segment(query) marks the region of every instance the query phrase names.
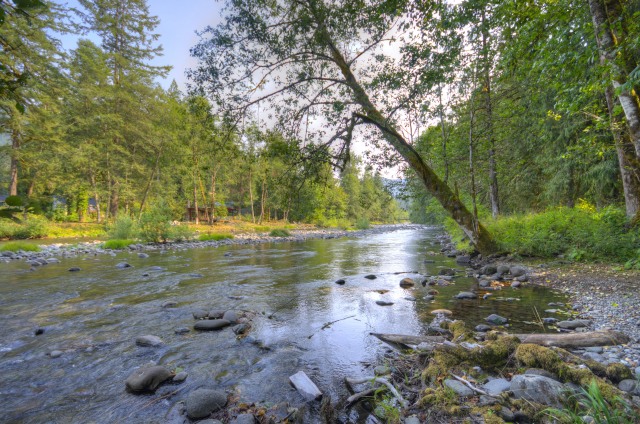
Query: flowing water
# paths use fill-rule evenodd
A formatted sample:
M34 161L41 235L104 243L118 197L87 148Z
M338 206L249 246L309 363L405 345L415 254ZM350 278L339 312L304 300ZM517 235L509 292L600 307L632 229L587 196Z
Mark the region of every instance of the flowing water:
M0 405L0 422L49 423L129 423L166 422L165 416L174 404L196 387L214 386L237 394L241 401L301 404L304 399L289 385L287 377L302 369L335 401L347 395L342 378L373 375L371 368L389 349L369 332L423 335L433 309L446 308L473 327L493 312L509 318L512 331L539 331L535 313L547 309L547 303L565 300L560 294L534 287L501 290L488 300L457 300L452 297L459 292L477 288L476 280L464 276L464 269L441 255L428 255L439 250L437 229L423 228L372 234L365 237L195 249L180 251L150 252L150 258L141 259L134 253L69 258L31 271L23 261L0 265ZM257 311L249 337L238 340L229 328L216 332L174 333L177 327L193 327L192 311L197 309ZM124 391L124 381L135 368L152 362L189 372L189 378L181 385L162 386L154 395L132 395ZM436 275L443 266L460 269L454 285L437 288L440 293L433 302L423 299L430 287L399 288L400 279L412 276L418 283L423 275ZM160 348L137 347L135 337L148 334L159 336L166 343ZM178 307L162 309L161 304L168 300L178 301ZM120 270L114 266L125 260L134 267ZM378 306L375 301L384 299L395 303L391 306ZM47 355L55 349L64 353L57 359ZM35 337L34 329L42 327L45 333ZM67 272L72 265L82 268L80 272ZM366 274L377 274L375 281L363 278ZM347 281L343 286L333 283L340 277ZM179 389L176 394L165 399L159 397Z

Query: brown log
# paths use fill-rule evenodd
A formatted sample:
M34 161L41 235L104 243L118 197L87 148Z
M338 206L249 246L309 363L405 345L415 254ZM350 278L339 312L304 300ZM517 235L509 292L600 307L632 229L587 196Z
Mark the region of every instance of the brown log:
M628 343L630 341L629 337L620 332L614 331L592 331L594 332L570 333L543 333L521 334L512 334L520 339L522 343L530 343L549 347L552 346L564 348L577 348L595 346L610 346ZM392 345L407 347L414 347L422 343L435 344L444 342L446 339L440 336L417 336L393 334L375 333L369 333L383 341Z

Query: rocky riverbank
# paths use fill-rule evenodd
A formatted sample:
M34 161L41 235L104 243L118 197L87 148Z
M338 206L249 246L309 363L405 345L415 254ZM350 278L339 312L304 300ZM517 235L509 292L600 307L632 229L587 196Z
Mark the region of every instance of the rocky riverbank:
M311 239L333 239L343 237L364 237L376 234L392 231L421 228L423 226L412 224L394 224L392 225L377 225L365 230L350 231L339 229L290 230L291 235L286 237L274 237L267 234L249 233L237 234L231 239L203 241L191 241L141 244L131 244L124 250L143 258L150 252L192 249L208 247L218 247L234 245L255 245L264 243L287 242L296 242ZM32 267L42 266L51 263L59 262L59 258L72 258L80 256L115 255L123 250L103 249L103 241L91 241L74 244L46 244L40 245L40 251L36 252L30 251L20 251L16 252L8 251L0 252L0 263L7 263L13 261L24 261Z

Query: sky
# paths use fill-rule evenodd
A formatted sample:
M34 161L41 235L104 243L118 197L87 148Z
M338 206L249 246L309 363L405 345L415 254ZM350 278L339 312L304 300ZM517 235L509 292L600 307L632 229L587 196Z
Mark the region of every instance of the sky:
M185 70L195 65L195 60L190 57L189 49L196 44L198 38L195 32L204 28L208 25L216 25L220 20L221 2L214 0L148 0L150 13L158 17L160 21L156 31L160 36L158 41L164 48L163 56L156 58L152 63L156 65L169 65L173 67L166 78L158 81L164 88L168 88L173 78L177 81L181 89L184 89L186 80ZM62 40L65 49L69 50L75 48L79 35L66 35ZM70 7L78 7L77 0L71 0L65 1L59 0L57 2L66 4ZM99 44L99 40L92 37L87 37L92 39Z

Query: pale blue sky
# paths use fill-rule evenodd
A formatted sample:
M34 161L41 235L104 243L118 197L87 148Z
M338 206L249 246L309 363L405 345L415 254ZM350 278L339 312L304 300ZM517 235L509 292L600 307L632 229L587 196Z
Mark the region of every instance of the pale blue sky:
M220 21L220 11L223 3L213 0L185 0L181 1L169 0L148 0L151 14L156 16L161 20L155 31L160 35L159 43L164 47L164 55L152 62L157 65L169 65L173 67L165 80L158 81L166 89L174 78L183 90L186 80L185 70L194 65L194 60L190 57L189 50L196 42L198 38L195 33L196 30L201 30L208 25L214 25ZM67 36L62 39L65 49L71 49L75 48L78 36ZM78 7L76 0L55 0L59 3L64 3L71 7Z

